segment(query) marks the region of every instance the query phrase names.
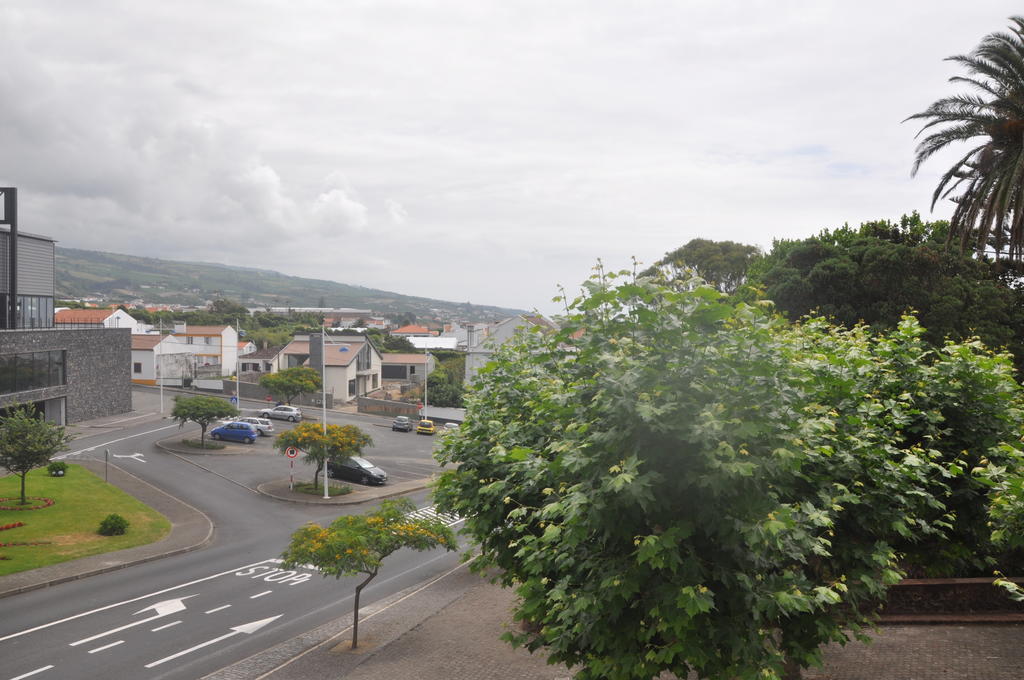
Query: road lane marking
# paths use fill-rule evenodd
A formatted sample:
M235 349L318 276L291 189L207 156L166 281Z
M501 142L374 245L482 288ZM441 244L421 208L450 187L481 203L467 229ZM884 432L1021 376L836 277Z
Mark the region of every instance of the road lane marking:
M131 454L113 454L113 458L127 458L136 460L143 463L147 462L143 456L144 454L140 452L138 452Z
M53 626L124 605L140 601L182 588L184 588L220 577L230 575L237 571L273 561L268 559L235 568L168 588L127 600L115 603L77 614L1 637L0 642L15 638Z
M70 646L77 646L120 631L133 627L144 624L157 619L184 611L186 608L183 601L197 595L192 595L184 597L168 600L153 604L133 614L137 615L150 610L156 611L155 615L140 620L70 643Z
M233 605L229 604L227 604L204 612L204 614L211 614L231 607Z
M175 424L119 438L78 450L72 451L52 457L52 460L58 460L79 454L91 452L99 448L109 446L109 445L137 437L144 436L163 430L180 427Z
M274 591L270 590L269 590L250 596L249 600L250 599L255 599L272 593Z
M167 657L145 665L145 668L152 668L195 651L214 644L228 638L232 637L241 633L252 634L265 626L281 617L283 615L276 615L276 616L248 623L231 628L231 632L181 651Z
M12 678L9 680L22 680L29 677L53 668L53 665L48 665L29 672Z
M124 643L124 640L119 640L117 641L98 648L91 650L89 650L88 654L93 654L119 645Z
M151 629L151 632L157 632L174 626L182 623L182 620L177 620L172 622L171 622L155 628Z

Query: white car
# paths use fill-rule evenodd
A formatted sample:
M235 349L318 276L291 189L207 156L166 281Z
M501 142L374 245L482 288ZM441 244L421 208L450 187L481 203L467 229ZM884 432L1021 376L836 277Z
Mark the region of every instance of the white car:
M274 418L296 422L302 419L302 413L299 408L287 405L278 405L273 408L263 410L260 415L264 418Z
M256 428L261 436L268 436L274 432L274 427L271 421L265 418L252 416L236 418L238 422L243 422L251 424Z

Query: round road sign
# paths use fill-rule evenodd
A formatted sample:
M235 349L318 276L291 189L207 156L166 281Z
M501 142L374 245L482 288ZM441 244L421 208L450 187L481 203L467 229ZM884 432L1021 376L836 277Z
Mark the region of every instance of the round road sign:
M293 447L288 447L285 452L287 457L292 458L296 458L299 452L297 448Z

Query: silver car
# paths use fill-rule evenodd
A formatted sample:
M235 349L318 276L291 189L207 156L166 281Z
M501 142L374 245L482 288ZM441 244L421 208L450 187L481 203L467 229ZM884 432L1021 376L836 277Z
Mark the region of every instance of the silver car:
M300 409L296 407L285 405L278 405L273 408L263 410L260 415L264 418L274 418L296 422L302 419L302 413Z
M271 421L265 418L252 416L243 417L237 418L237 422L245 422L255 426L261 436L268 436L274 432L274 427Z

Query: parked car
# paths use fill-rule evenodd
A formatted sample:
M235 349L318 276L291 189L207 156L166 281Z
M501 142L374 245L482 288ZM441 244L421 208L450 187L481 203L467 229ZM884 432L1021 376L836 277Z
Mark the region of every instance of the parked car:
M355 481L367 485L371 484L382 485L387 482L387 473L364 458L357 456L353 456L341 463L328 462L328 473L330 477Z
M395 431L411 432L415 427L409 417L405 416L397 416L392 423L392 430Z
M447 431L453 431L459 429L459 423L448 422L443 424L443 429Z
M237 418L237 422L243 422L251 424L256 427L258 433L262 436L268 436L274 432L274 427L271 421L266 418L251 416Z
M432 435L436 432L434 422L427 419L423 419L419 421L416 430L417 434L423 434Z
M210 431L210 437L215 440L224 440L242 442L253 444L259 436L259 433L255 426L249 423L234 421L219 426Z
M300 409L296 407L285 405L278 405L270 409L264 409L261 413L262 418L274 418L296 422L302 419L302 413Z

